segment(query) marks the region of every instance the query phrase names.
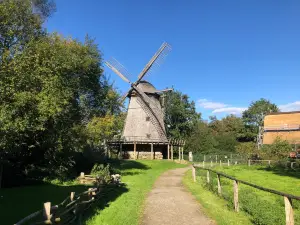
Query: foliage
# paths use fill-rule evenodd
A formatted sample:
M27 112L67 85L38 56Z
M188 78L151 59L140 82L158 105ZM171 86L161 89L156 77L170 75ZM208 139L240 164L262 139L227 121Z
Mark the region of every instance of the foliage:
M215 139L217 144L216 143L216 147L219 151L224 152L235 152L235 148L238 143L236 139L236 137L229 133L226 133L222 134L216 135Z
M277 137L272 144L268 145L263 145L261 149L261 151L267 154L270 160L271 159L283 159L288 157L290 152L292 151L292 148L288 141L280 139L281 138Z
M47 34L42 27L42 23L51 13L53 9L53 1L37 0L33 1L5 0L0 3L0 108L0 160L4 159L9 162L4 171L15 175L16 180L21 180L21 177L32 177L39 179L48 175L58 176L67 176L76 165L75 153L84 151L90 147L91 139L96 137L97 132L85 132L91 127L100 125L94 119L102 117L106 120L105 115L113 115L121 113L121 106L119 102L119 94L103 75L101 54L93 41L88 36L83 44L70 38L66 39L56 34ZM98 144L103 137L106 135L97 138Z
M103 164L95 164L92 169L91 174L95 176L100 177L103 183L106 184L110 182L111 178L111 168L110 164L107 164L106 166Z
M254 142L246 142L242 143L239 143L236 147L236 152L242 154L254 154L258 153L257 147L256 146Z
M205 153L214 152L216 147L217 143L213 135L213 134L212 130L208 127L208 125L203 122L199 122L194 126L193 133L188 138L186 142L186 147L185 147L187 151L191 151L194 153Z
M264 116L269 113L275 112L279 112L279 108L268 100L262 98L258 100L251 103L248 109L244 111L242 117L245 124L245 127L249 137L252 137L252 140L254 140L258 133L259 126L263 126L263 124Z
M116 115L112 115L108 114L103 117L93 117L89 122L86 127L86 134L88 138L88 143L93 147L91 148L100 150L99 149L103 148L105 144L105 140L108 140L112 138L117 135L120 135L124 124L125 119L125 115L124 114Z
M182 138L183 139L190 136L193 131L194 126L200 121L201 115L196 112L195 105L194 101L190 101L188 95L182 93L178 91L174 91L166 93L165 119L166 129L168 137L178 139Z

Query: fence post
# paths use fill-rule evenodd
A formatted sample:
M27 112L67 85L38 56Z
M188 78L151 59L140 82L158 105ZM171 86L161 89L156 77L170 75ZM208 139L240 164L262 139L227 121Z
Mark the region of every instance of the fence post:
M204 154L204 161L206 161L206 156Z
M209 185L210 181L210 173L208 169L207 171L207 182Z
M71 192L70 196L70 200L73 201L74 200L75 192Z
M203 161L203 162L202 165L203 163L203 168L205 168L205 161Z
M193 181L196 182L196 170L194 166L192 166L192 171Z
M230 160L228 158L228 166L230 166Z
M285 209L286 221L286 225L294 225L294 215L292 205L292 199L288 198L289 197L284 196Z
M51 202L46 202L45 204L44 202L43 208L43 212L44 218L48 221L50 221L51 217Z
M251 160L249 158L248 162L248 166L251 166Z
M221 175L217 174L218 188L218 194L221 195L222 195L222 191L221 187L220 176Z
M85 176L84 172L81 172L80 175L80 184L83 184L84 182L84 176Z
M220 166L222 166L222 161L220 159Z
M269 159L268 164L270 168L270 166L271 163Z
M238 182L237 180L233 180L233 184L234 198L234 208L236 212L239 212L239 208L238 195Z
M211 162L211 168L213 165L212 160Z

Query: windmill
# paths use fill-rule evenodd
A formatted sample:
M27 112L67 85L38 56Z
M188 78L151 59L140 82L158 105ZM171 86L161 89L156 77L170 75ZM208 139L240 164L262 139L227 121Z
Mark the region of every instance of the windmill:
M122 135L122 138L124 146L127 150L131 150L133 144L133 158L137 158L136 151L136 145L139 145L140 154L144 154L143 158L147 158L147 146L151 145L151 157L153 157L152 153L153 151L153 144L159 144L162 146L168 143L164 122L164 112L163 107L161 104L160 98L164 93L172 90L173 89L158 90L150 83L142 79L148 74L152 72L155 67L159 66L167 54L171 49L170 45L164 42L148 63L140 73L136 81L132 82L127 78L129 74L127 70L118 61L113 59L104 63L121 78L126 82L130 84L130 88L122 98L122 103L128 96L129 102L125 124Z

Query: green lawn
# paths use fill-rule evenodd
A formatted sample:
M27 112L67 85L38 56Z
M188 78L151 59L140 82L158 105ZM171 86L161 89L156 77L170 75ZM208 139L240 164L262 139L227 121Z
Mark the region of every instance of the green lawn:
M187 166L165 161L158 161L154 160L152 161L140 160L138 161L125 161L121 164L122 176L122 181L126 183L126 189L122 191L124 193L119 193L120 195L116 196L114 200L110 203L108 207L104 208L96 209L93 216L89 218L86 222L87 225L94 225L98 224L105 225L135 225L139 224L140 217L144 207L144 202L145 198L152 187L156 179L165 171L169 169Z
M269 193L241 184L239 184L239 197L240 209L248 215L253 224L267 225L272 224L285 224L285 216L284 201L282 196L279 196ZM296 195L300 195L298 173L288 172L284 170L276 169L270 169L260 166L233 166L227 167L226 166L213 168L242 180L246 181L265 187L285 192ZM222 199L227 201L226 208L233 209L233 188L232 181L224 177L221 178L222 190ZM208 190L216 196L217 190L217 182L216 175L212 172L211 177L212 182L208 185L206 183L206 171L197 169L198 182L200 182L205 189ZM300 202L295 200L293 202L295 224L300 224Z
M123 161L116 161L112 164L120 170L122 177L122 181L126 183L126 187L120 187L112 189L103 190L103 196L85 215L85 224L90 225L94 224L111 225L119 224L130 225L138 224L143 209L143 205L145 198L160 174L169 169L186 166L167 161L138 161L133 161L125 160ZM0 189L0 208L1 220L0 224L6 225L13 224L30 214L41 209L44 202L50 201L54 205L61 202L72 192L80 193L87 190L87 186L78 184L71 182L63 185L57 184L48 184L4 189Z
M13 224L17 222L28 215L34 212L42 209L43 203L50 201L54 205L59 203L63 201L72 192L80 193L86 190L88 188L82 185L70 184L68 186L49 184L42 184L40 185L30 186L5 189L0 189L0 219L1 217L0 224L7 225Z
M248 216L244 213L240 213L238 214L234 212L229 208L228 209L227 201L215 195L211 192L202 186L199 182L195 183L192 179L191 171L189 169L185 175L183 181L184 184L188 189L196 198L200 202L203 207L203 211L211 218L216 221L218 225L233 225L231 224L240 225L248 225L252 224Z

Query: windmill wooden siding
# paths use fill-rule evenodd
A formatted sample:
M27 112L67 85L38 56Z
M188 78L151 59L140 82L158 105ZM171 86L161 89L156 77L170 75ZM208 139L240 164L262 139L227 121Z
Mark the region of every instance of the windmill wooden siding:
M263 144L272 144L277 137L280 137L281 139L289 141L292 144L297 143L295 144L300 144L300 111L295 111L297 112L290 112L272 113L268 115L265 116L264 121L264 125Z

